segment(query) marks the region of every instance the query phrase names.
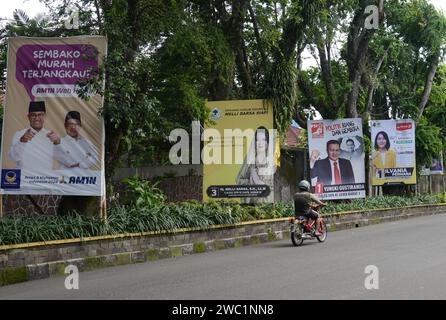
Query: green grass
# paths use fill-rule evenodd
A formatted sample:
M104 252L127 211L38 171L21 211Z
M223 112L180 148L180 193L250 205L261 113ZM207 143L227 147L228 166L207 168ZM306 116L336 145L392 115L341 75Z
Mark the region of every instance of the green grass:
M247 221L286 217L293 215L293 204L268 204L255 207L241 205L234 202L213 202L205 204L192 201L178 204L171 204L159 205L149 208L134 208L123 206L111 207L108 212L108 221L104 222L97 218L72 214L64 216L27 216L7 217L0 220L0 245L14 244L65 239L117 234L167 230L172 231L176 229L197 227L206 228L215 225L229 225ZM444 196L392 197L377 197L354 200L348 203L331 203L323 209L323 214L349 211L399 207L424 204L435 204L443 201Z

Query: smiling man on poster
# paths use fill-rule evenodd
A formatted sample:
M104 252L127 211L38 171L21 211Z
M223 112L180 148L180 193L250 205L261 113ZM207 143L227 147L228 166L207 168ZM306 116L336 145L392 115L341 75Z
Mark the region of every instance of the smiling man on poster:
M81 116L79 112L75 111L69 111L65 118L65 122L66 136L62 138L59 146L55 150L55 158L60 164L62 169L74 169L72 168L90 169L98 160L98 152L91 142L80 134L81 124Z
M14 135L9 153L10 158L16 162L16 168L28 171L39 170L52 170L54 149L58 144L59 146L61 140L58 134L51 130L45 128L44 123L46 112L45 103L42 101L33 101L29 103L28 117L30 126L15 133Z
M327 142L327 151L328 157L321 160L315 160L315 153L312 153L313 157L310 158L311 177L316 178L318 183L322 183L325 185L354 184L355 181L353 169L350 161L346 159L340 158L340 143L334 139Z

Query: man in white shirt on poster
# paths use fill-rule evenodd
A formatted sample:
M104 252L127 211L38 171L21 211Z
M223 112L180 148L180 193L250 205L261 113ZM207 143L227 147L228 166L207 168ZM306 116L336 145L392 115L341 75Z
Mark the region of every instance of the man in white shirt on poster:
M60 137L53 131L44 128L44 123L46 115L45 101L33 101L29 103L28 118L30 125L29 127L15 133L13 137L11 146L9 150L9 157L16 162L16 169L26 170L29 173L44 173L52 170L54 149L61 143Z
M55 159L60 163L61 169L71 169L76 168L85 169L89 169L97 163L99 156L97 150L91 142L80 134L81 124L81 117L79 112L75 111L69 111L65 118L65 128L67 135L61 139L61 143L55 150Z

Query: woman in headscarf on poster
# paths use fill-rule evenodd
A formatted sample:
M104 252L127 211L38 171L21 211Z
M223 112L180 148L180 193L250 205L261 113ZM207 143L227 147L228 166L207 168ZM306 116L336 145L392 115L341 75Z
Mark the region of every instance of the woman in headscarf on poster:
M274 172L274 161L270 161L269 152L274 149L269 146L270 139L269 138L269 130L262 126L256 129L253 143L250 148L249 153L237 177L237 185L267 185L270 189L270 193L265 197L254 197L242 198L242 203L272 203L274 198L273 190Z

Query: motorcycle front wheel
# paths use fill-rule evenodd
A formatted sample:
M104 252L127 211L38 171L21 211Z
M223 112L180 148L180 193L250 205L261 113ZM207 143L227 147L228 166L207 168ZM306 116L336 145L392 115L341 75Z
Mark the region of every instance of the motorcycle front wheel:
M324 220L322 220L321 223L320 227L322 235L317 237L317 240L320 242L324 242L326 240L327 236L327 228L326 224Z

